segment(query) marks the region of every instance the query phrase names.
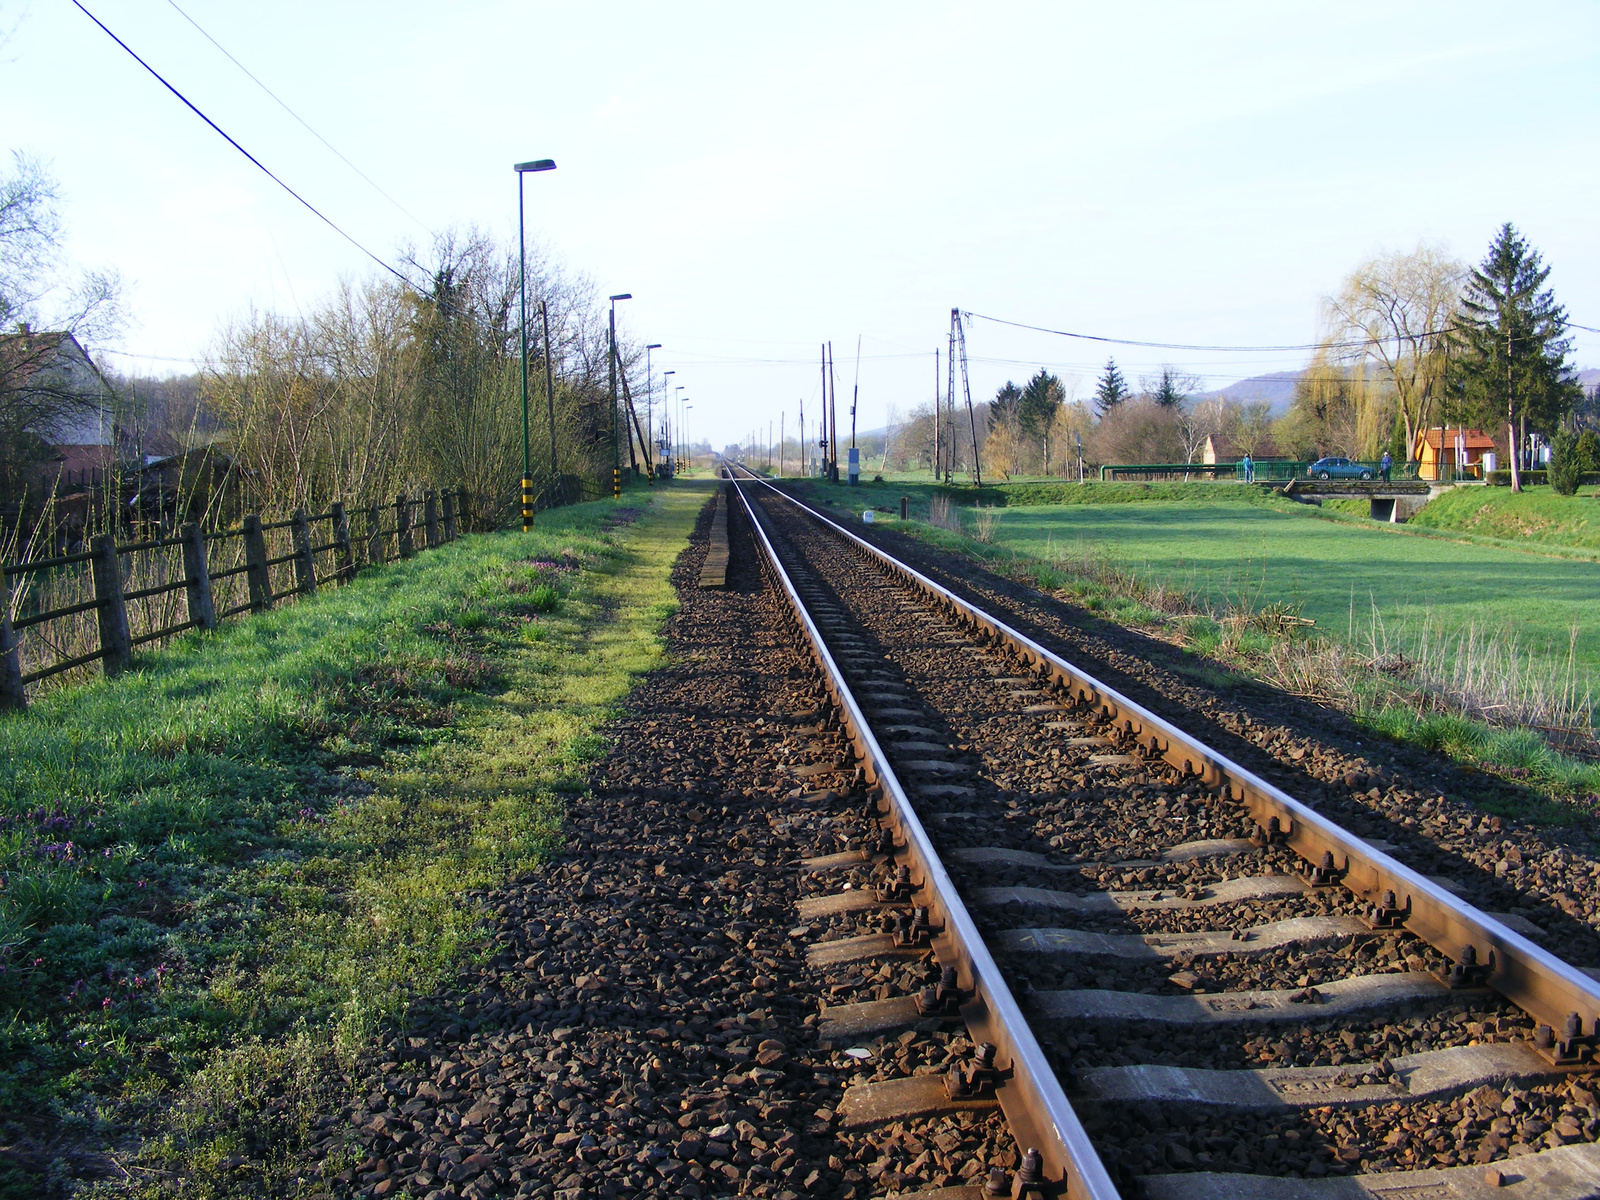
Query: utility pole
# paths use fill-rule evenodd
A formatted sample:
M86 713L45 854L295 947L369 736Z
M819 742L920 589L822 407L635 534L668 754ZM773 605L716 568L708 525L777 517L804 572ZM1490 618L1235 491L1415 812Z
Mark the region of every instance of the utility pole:
M801 478L805 478L807 474L807 450L805 438L804 403L802 397L799 403L799 452L801 460L799 467L799 474Z
M969 414L969 420L973 449L973 465L974 479L977 486L982 486L980 461L974 409L971 398L964 331L959 309L953 308L951 313L952 327L960 354L962 382L965 399ZM953 416L954 399L952 394L951 400Z
M778 453L778 477L783 478L786 432L785 428L786 416L786 411L780 410Z
M856 423L859 392L859 370L861 346L861 335L858 334L858 349L850 412L851 436L848 460L848 473L849 483L853 486L859 485L859 452L856 442Z
M956 344L953 312L952 319L952 327L949 333L946 358L947 377L945 394L949 415L949 435L951 444L945 474L945 481L950 482L955 468L957 455L957 436L955 428L955 398Z
M827 344L828 378L830 386L828 404L829 428L829 447L830 451L828 473L830 482L838 483L837 449L838 437L836 394L836 375L830 339Z
M934 483L940 482L941 455L940 450L940 410L941 406L940 389L940 349L936 346L936 360L933 428L933 442L932 463Z

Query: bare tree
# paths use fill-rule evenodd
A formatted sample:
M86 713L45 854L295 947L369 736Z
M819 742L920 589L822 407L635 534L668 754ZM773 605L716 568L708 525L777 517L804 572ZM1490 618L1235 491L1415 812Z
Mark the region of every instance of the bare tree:
M1408 457L1414 453L1419 432L1433 423L1433 410L1442 393L1452 342L1450 335L1468 269L1437 246L1421 243L1411 253L1385 253L1359 266L1345 281L1338 295L1324 299L1327 356L1353 367L1368 361L1377 366L1393 389L1399 419L1404 426Z

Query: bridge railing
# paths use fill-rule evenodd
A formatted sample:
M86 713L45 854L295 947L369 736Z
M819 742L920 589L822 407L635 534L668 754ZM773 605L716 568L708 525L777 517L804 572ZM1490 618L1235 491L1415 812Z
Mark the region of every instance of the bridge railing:
M259 514L246 515L238 528L208 531L192 522L173 535L119 545L111 534L96 536L85 551L0 566L0 708L23 709L30 685L98 662L104 675L113 676L129 667L135 647L164 641L188 631L215 629L221 621L241 614L266 612L280 602L315 594L319 587L347 584L362 569L456 540L467 500L466 489L398 496L392 503L371 505L355 513L359 534L352 533L351 514L341 502L316 515L298 510L285 519L264 522Z

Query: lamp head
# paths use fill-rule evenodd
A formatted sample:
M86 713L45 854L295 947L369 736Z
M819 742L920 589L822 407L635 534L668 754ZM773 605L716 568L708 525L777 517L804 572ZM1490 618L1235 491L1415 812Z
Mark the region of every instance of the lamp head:
M655 349L662 348L662 344L656 343L658 344L649 344L645 347L647 350L651 350Z
M556 169L556 163L550 159L541 159L528 162L514 164L514 170L518 173L544 172Z
M624 293L610 296L609 300L613 302L632 299L631 294Z

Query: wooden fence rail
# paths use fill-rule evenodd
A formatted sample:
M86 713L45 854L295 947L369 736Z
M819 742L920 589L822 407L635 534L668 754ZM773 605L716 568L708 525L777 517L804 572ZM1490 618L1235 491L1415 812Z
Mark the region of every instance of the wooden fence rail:
M283 599L313 596L319 587L350 582L361 567L416 556L416 529L428 550L455 540L469 499L463 490L410 496L402 493L391 503L366 507L364 538L353 539L345 505L335 502L326 513L310 515L298 510L285 520L265 522L258 513L246 515L239 529L209 532L190 522L176 535L118 546L110 534L95 536L88 551L0 566L0 709L24 709L28 685L99 660L105 675L114 676L129 667L134 648L194 629L212 630L224 619L245 612L266 612ZM90 590L90 597L48 607L37 604L50 583ZM40 664L24 663L24 636L34 639L32 658L49 658ZM129 605L138 605L148 627L135 632ZM177 609L176 594L182 592L184 609ZM93 635L85 624L94 612Z

